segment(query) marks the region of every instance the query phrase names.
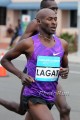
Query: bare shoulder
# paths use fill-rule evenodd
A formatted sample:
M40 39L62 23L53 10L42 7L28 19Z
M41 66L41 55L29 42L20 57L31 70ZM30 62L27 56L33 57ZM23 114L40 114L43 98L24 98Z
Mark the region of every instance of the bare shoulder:
M37 23L36 19L33 20L29 23L37 25Z
M28 48L29 47L33 45L33 42L31 37L30 37L26 39L23 39L23 41L20 41L19 45L20 44L23 46Z
M26 31L26 33L29 32L33 31L31 32L36 31L37 31L38 27L38 25L36 19L32 20L28 25Z
M38 32L38 25L36 19L35 19L31 21L28 25L26 29L24 34L23 35L20 39L19 42L23 40L24 39L31 37L37 30Z
M61 42L64 49L64 50L67 49L68 49L68 42L65 40L61 38L59 38Z
M31 37L30 37L26 39L21 40L23 41L18 42L14 48L15 51L19 51L24 52L32 48L33 44L33 41Z

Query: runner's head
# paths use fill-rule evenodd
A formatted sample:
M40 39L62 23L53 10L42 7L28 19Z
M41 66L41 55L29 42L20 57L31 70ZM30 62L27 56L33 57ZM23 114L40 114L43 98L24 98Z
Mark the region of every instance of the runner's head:
M55 13L57 13L58 7L56 2L54 1L56 0L42 0L40 6L41 9L46 8L52 9Z
M44 34L50 35L54 34L56 30L57 24L57 16L53 10L46 8L40 10L39 11L36 16L36 19L39 26L39 32L46 33Z

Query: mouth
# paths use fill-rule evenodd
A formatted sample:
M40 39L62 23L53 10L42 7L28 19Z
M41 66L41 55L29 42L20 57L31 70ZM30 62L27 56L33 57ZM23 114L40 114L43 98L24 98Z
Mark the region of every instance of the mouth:
M55 31L56 29L56 27L50 27L52 28L50 29Z

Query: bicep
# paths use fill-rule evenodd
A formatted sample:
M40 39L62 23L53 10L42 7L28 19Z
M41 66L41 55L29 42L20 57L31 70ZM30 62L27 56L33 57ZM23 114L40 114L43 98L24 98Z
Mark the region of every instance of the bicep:
M22 54L23 52L23 47L24 49L23 45L19 44L17 44L17 45L5 54L4 57L5 59L12 60L16 58Z

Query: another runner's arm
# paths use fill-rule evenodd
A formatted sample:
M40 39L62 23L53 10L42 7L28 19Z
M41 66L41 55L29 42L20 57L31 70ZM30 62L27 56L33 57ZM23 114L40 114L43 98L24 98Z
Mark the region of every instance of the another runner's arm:
M37 31L37 26L38 28L37 23L36 19L35 19L29 23L26 29L24 34L22 36L19 41L20 41L27 38L32 36L35 31Z

